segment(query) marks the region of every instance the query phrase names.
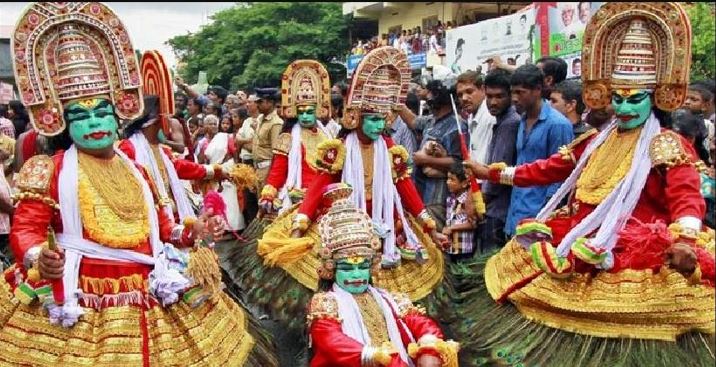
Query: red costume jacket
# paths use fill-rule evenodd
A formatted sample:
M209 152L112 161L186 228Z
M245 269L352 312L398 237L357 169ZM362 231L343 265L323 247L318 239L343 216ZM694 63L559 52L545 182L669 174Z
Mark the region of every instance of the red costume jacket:
M267 177L266 184L273 186L276 190L280 190L285 184L287 180L289 163L288 152L284 152L283 150L274 150L274 154L270 170ZM317 169L306 160L306 149L304 144L302 142L301 151L301 189L307 189L309 185L315 178L318 174ZM284 137L281 135L280 139Z
M334 139L321 145L324 147L319 150L319 165L332 168L320 169L310 185L302 203L299 208L299 213L306 215L311 221L315 221L318 216L324 190L327 185L341 181L342 168L342 161L339 168L334 162L330 155L345 156L345 141ZM401 199L404 208L415 217L418 217L425 208L421 198L410 176L407 151L401 146L395 144L390 137L383 137L387 145L392 164L393 181ZM371 203L369 199L366 206L367 213L371 214ZM334 142L340 142L340 144L330 144Z
M24 269L23 260L29 248L43 244L47 239L47 230L50 224L56 233L62 233L62 223L60 213L47 199L51 199L54 203L58 203L58 180L64 153L60 153L51 158L55 169L49 170L47 165L36 165L38 158L49 159L44 156L37 156L25 163L22 170L29 170L39 178L47 181L47 191L37 196L22 199L15 210L10 238L10 245L17 261L17 266L25 277L27 269ZM113 306L118 302L123 305L130 304L144 305L147 300L128 297L122 298L120 294L135 291L146 293L146 279L152 268L148 265L87 258L83 257L80 266L80 286L85 295L95 295L101 298L100 304L88 304L84 298L80 298L80 305L84 307L104 307ZM172 238L172 231L176 229L173 219L167 216L163 210L159 210L151 203L158 213L160 237L163 242L174 242L178 246L180 241ZM151 247L148 240L131 250L150 255L152 255ZM157 201L157 191L142 166L136 165L149 183ZM8 284L15 285L12 273L5 273ZM87 231L83 229L83 237L93 240ZM137 275L141 276L141 282L129 281ZM181 237L185 240L189 235L185 229ZM110 297L101 297L115 295L112 302L107 301ZM22 183L19 179L18 186L22 188ZM33 166L41 169L33 170ZM119 289L111 289L118 285Z
M309 329L314 356L311 362L311 367L330 367L334 366L351 367L362 367L361 356L365 346L354 339L346 335L342 330L337 304L331 292L315 294L308 309ZM431 335L439 339L444 337L439 325L410 302L406 296L394 298L399 309L392 309L393 316L397 322L403 343L406 349L411 342L418 341L422 336ZM403 367L408 366L401 360L399 354L391 354L390 367ZM439 357L436 351L427 352ZM418 357L423 354L419 353Z
M660 221L667 225L684 217L704 218L705 205L700 190L700 176L694 165L689 162L682 161L668 167L656 166L651 168L644 188L625 230L639 226L638 222L650 224ZM593 133L585 139L577 140L566 149L547 158L516 167L512 179L513 186L523 186L545 185L563 181L570 175L588 144L598 135ZM615 263L611 271L615 272L627 268L640 270L649 268L657 270L663 265L663 249L637 249L625 244L621 237L614 250ZM552 229L552 243L556 246L569 231L594 210L596 206L581 202L573 198L567 208L559 209L556 215L545 223ZM701 248L696 248L697 254L703 274L703 279L713 285L714 271L714 258ZM691 144L682 137L663 128L661 133L678 137L685 154L693 163L698 160L697 155ZM496 183L500 182L500 170L491 168L489 180ZM577 261L576 270L586 270L584 264Z

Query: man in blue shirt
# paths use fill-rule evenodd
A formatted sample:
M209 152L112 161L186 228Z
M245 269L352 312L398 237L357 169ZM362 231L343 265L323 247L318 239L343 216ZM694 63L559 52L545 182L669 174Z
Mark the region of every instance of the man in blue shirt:
M445 220L445 204L448 193L446 173L454 163L463 161L456 118L451 105L450 95L454 95L455 91L454 86L450 87L445 86L442 81L432 80L426 87L428 91L428 103L433 111L434 123L426 127L423 134L419 150L412 155L415 166L413 173L416 186L427 209L436 222L438 230L442 230ZM464 133L466 142L469 142L469 135L465 121L460 121L461 127Z
M548 102L542 99L542 94L544 86L544 76L541 70L535 65L527 64L518 68L510 79L512 102L516 110L521 116L516 142L517 154L516 166L541 159L545 159L556 153L561 146L569 144L574 138L572 126L569 120L556 110L551 107ZM547 202L559 187L560 183L546 186L536 186L523 188L513 187L505 228L505 234L509 237L514 235L517 224L523 219L534 217Z

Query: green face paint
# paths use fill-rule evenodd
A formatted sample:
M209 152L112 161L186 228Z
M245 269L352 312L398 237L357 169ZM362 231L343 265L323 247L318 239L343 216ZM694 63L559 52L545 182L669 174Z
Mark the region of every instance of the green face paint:
M359 294L365 292L369 285L371 265L369 259L363 259L363 261L356 263L346 260L339 260L336 265L336 282L340 288L352 294Z
M72 140L78 147L88 150L101 150L105 149L113 144L117 138L117 132L118 124L115 116L113 107L110 102L104 99L91 99L71 103L65 107L65 114L69 128L69 133Z
M297 114L298 123L303 127L307 127L309 128L315 126L317 118L316 117L316 106L304 106L298 108L298 116Z
M361 128L364 135L374 141L378 139L381 136L385 129L385 124L386 124L384 116L381 114L364 114L362 118L362 123Z
M619 128L629 130L640 126L644 124L651 113L652 107L652 103L649 92L643 90L629 91L615 92L612 96L612 103L618 123Z

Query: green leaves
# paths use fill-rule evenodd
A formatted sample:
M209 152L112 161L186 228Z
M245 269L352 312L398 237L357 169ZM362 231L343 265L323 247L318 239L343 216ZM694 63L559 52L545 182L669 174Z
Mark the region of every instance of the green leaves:
M692 30L692 57L691 80L713 79L716 75L716 47L715 43L716 35L715 14L716 6L714 3L698 2L691 6L687 10L690 19Z
M227 85L231 89L269 85L278 86L282 73L291 61L303 58L320 60L331 70L338 70L337 65L328 63L335 57L341 60L349 49L347 33L348 19L342 15L341 3L287 2L272 3L244 3L214 14L212 23L193 34L177 36L167 41L184 65L178 72L189 83L195 83L199 70L207 70L209 84Z

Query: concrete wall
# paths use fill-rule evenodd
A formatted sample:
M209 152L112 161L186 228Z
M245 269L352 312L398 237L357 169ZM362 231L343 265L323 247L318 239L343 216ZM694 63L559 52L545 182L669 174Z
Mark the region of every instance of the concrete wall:
M379 34L387 34L390 28L397 26L402 26L402 29L411 29L417 26L423 26L423 19L435 16L444 24L448 21L453 21L455 3L437 2L427 5L423 2L413 3L399 3L393 2L391 7L382 10L378 19L379 27Z

